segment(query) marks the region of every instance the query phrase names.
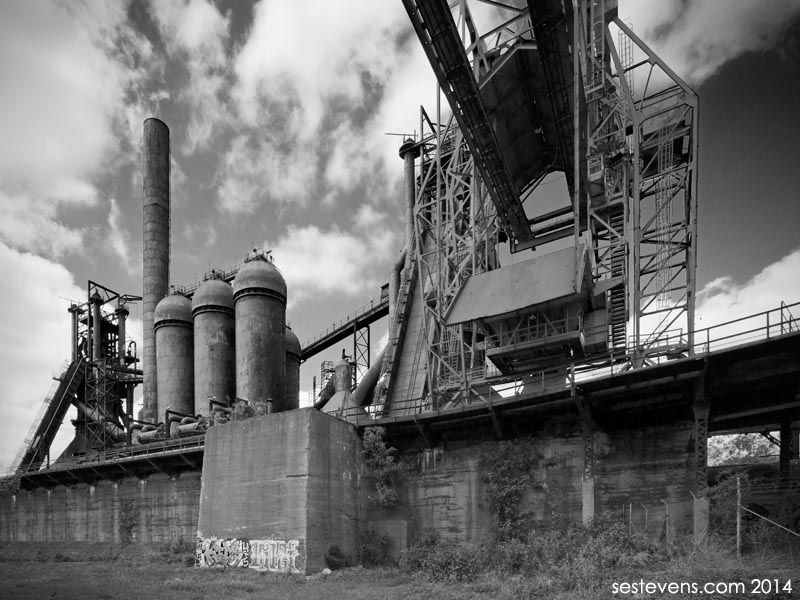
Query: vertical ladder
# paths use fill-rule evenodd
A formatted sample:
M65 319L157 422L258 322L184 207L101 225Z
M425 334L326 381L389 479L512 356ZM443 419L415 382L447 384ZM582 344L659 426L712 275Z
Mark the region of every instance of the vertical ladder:
M656 287L658 291L657 302L658 307L663 308L669 305L670 295L667 289L670 279L669 266L670 256L669 247L670 235L669 231L672 220L671 199L672 188L671 183L671 177L668 172L673 162L673 141L669 125L663 125L659 128L658 137L658 179L656 185L656 197L655 201L656 219L655 239L657 244L656 259Z
M625 285L620 285L609 291L608 301L609 323L609 349L614 353L624 353L627 347L626 338L626 328L627 318ZM625 245L620 240L612 251L610 261L612 278L621 277L624 281L625 271ZM610 207L608 216L609 224L614 231L624 231L624 209L620 204Z
M621 29L618 34L618 44L620 61L628 88L632 96L635 94L633 71L625 70L633 65L633 56L632 41ZM632 28L630 22L625 24L630 28Z

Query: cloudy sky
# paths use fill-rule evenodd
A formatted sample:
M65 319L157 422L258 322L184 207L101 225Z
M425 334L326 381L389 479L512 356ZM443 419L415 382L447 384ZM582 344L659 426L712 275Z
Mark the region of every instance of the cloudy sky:
M143 119L157 115L172 131L172 284L191 283L210 269L232 267L252 247L268 247L287 280L290 295L288 318L302 342L377 295L401 244L399 137L387 133L414 133L419 127L419 106L435 103L435 83L400 1L348 0L239 1L229 0L74 1L0 0L0 275L4 281L2 301L0 467L10 464L69 350L68 300L84 300L89 278L122 293L141 294L141 143ZM797 191L800 112L800 0L621 0L621 14L700 94L699 327L800 299L800 195ZM307 391L322 359L336 357L337 349L303 367L301 387ZM140 307L132 308L132 330L140 332ZM385 325L373 328L373 342L385 334Z

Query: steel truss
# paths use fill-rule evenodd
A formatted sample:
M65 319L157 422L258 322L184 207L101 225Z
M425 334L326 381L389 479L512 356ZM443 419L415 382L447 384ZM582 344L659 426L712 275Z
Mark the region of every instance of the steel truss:
M477 381L485 378L485 354L478 329L469 325L445 326L444 318L462 284L471 276L497 267L496 249L499 229L498 217L492 199L477 173L477 168L465 139L452 116L445 123L441 123L441 109L437 106L437 118L432 122L423 111L421 121L423 142L415 204L416 267L420 277L417 288L424 311L424 347L417 350L414 362L425 361L424 368L414 370L426 372L429 395L437 402L463 398Z
M625 287L612 287L608 295L611 349L625 349L633 367L650 364L655 355L693 353L697 220L697 186L698 100L696 94L617 17L615 1L589 0L575 14L575 31L588 31L587 38L576 39L587 104L586 115L588 182L575 202L585 202L589 216L588 236L594 252L596 281L618 278ZM621 343L622 322L626 333L625 342ZM612 28L618 33L615 45ZM667 343L667 338L682 341Z
M586 356L593 368L622 362L632 369L657 362L657 357L693 354L697 219L697 176L698 102L696 94L617 17L616 0L533 1L403 0L454 114L446 119L438 103L434 121L422 110L419 128L422 132L415 204L415 272L419 278L416 289L424 308L424 331L413 357L414 372L426 379L424 393L417 384L391 394L393 403L422 398L438 403L480 396L494 374L485 354L485 333L474 323L448 327L443 320L462 285L472 275L496 268L498 239L507 233L512 252L572 237L576 251L584 243L590 250L593 282L606 313L607 343L599 355ZM570 193L569 206L528 220L526 233L519 228L521 201L549 171L564 171ZM528 169L518 155L503 155L521 148L507 127L522 110L519 104L505 105L509 98L531 104L516 136L543 135L538 151L551 162L544 172ZM540 173L509 201L510 177L518 187L522 173ZM532 65L547 81L535 88L527 65ZM505 96L482 94L492 86ZM514 96L514 89L524 89L524 94ZM501 136L492 128L505 127Z

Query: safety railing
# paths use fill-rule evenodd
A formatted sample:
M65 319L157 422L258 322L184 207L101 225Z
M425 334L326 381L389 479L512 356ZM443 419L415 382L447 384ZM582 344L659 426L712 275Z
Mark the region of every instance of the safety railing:
M800 314L800 302L789 304L782 302L780 307L718 324L704 329L694 331L694 354L701 354L794 333L800 332L800 324L792 314L792 309Z
M578 316L555 319L543 319L532 321L521 326L512 328L508 330L489 334L486 339L487 348L509 346L533 341L538 342L545 342L551 339L582 331L582 319Z
M578 386L583 382L617 374L631 369L629 354L607 355L605 361L598 361L603 356L592 356L590 360L565 361L548 370L523 376L490 377L482 380L474 370L470 372L470 380L473 390L479 389L480 393L458 398L457 391L394 402L388 407L372 407L367 411L360 407L349 409L342 416L359 426L405 420L411 417L424 417L469 411L481 406L491 407L493 403L531 399L567 390L573 385ZM792 316L792 311L800 313L800 302L792 304L781 303L780 307L722 323L695 331L693 348L696 356L785 335L800 333L800 322ZM662 334L653 354L648 354L645 365L656 365L689 356L689 343L687 334L679 329ZM461 383L452 378L454 386ZM599 362L603 362L602 366L594 366Z

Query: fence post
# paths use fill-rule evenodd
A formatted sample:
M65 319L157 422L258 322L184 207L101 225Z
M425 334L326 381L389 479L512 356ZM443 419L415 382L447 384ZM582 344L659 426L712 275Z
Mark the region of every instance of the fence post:
M736 501L736 548L737 558L741 558L741 492L740 477L737 476L736 483L737 496Z

